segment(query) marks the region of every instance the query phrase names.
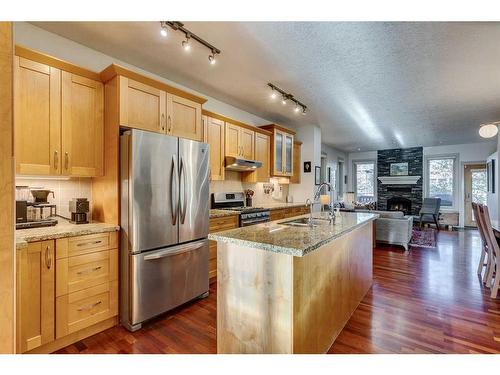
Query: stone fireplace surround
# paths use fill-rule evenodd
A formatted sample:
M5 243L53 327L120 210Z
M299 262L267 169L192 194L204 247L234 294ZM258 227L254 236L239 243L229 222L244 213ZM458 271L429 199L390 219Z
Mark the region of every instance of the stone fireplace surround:
M397 184L399 185L384 184L377 178L377 210L390 210L389 199L400 198L400 204L407 200L410 202L404 211L406 215L418 215L422 205L423 193L423 181L422 177L414 184ZM408 162L409 176L423 176L423 147L414 147L412 148L380 150L377 153L377 177L385 176L390 176L390 163Z

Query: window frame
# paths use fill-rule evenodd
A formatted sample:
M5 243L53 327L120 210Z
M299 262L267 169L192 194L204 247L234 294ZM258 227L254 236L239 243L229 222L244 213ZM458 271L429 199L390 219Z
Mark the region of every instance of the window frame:
M355 198L356 202L358 200L357 187L357 165L360 164L373 164L374 166L374 177L373 175L374 183L374 194L373 199L376 203L377 201L378 196L377 198L378 185L377 176L378 176L377 171L377 160L375 159L365 159L361 160L353 160L352 165L352 170L353 174L352 179L352 185Z
M429 199L430 181L430 170L429 165L432 160L453 159L453 188L452 197L453 201L451 206L445 206L441 205L440 211L459 211L459 198L458 194L459 190L459 171L458 167L460 162L458 153L450 153L448 154L433 154L424 156L424 197Z

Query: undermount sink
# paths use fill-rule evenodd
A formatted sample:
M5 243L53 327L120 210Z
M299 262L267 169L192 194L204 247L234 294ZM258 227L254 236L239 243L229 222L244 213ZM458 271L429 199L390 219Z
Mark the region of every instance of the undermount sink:
M302 217L304 218L299 218L279 223L279 224L293 226L297 226L306 227L310 226L309 221L309 217ZM312 222L312 226L314 227L320 225L324 225L329 223L329 219L319 218L313 217Z

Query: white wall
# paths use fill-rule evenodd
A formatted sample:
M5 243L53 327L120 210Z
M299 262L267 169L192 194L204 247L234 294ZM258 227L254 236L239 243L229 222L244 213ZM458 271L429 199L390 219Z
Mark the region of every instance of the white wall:
M271 123L272 121L266 120L247 112L213 98L204 93L198 92L162 77L149 72L123 61L89 48L85 46L25 22L14 22L14 42L19 45L33 49L97 72L101 71L111 64L115 63L131 69L137 72L148 76L157 80L186 91L206 98L207 102L203 106L204 109L223 115L248 124L257 126Z
M326 154L326 167L329 167L336 172L339 183L343 185L343 191L346 191L346 187L344 183L344 177L347 173L346 165L348 161L347 153L336 149L326 144L322 144L322 151L321 149L322 154ZM337 164L339 159L342 159L344 162L344 172L342 176L338 175L337 170L338 165ZM338 197L338 193L339 192L335 191L335 199L337 200L343 197ZM328 180L328 175L327 178Z
M315 175L315 166L321 166L321 129L316 126L297 128L296 140L297 139L303 142L301 149L301 160L300 164L301 182L300 184L290 184L289 189L289 193L293 198L295 202L304 202L309 198L313 198L315 191L315 183L314 179ZM304 161L311 161L311 173L303 173L303 165Z
M490 218L493 220L498 220L499 204L498 196L500 195L498 191L499 187L498 183L499 181L498 170L499 172L498 159L498 151L488 156L487 161L495 160L495 193L489 192L487 196L487 205L489 209Z
M448 145L427 147L423 147L424 161L426 156L437 155L454 154L458 155L457 165L458 169L458 180L459 184L456 197L457 203L457 210L460 216L459 225L463 227L464 221L464 193L463 170L463 163L478 162L485 162L492 153L496 151L497 144L494 140L490 142L474 143L468 144ZM348 157L349 161L348 168L348 190L352 190L353 186L352 179L353 178L352 163L355 160L377 160L377 151L364 152L349 153ZM497 175L497 187L498 185L498 173ZM425 164L424 166L424 177L425 175Z

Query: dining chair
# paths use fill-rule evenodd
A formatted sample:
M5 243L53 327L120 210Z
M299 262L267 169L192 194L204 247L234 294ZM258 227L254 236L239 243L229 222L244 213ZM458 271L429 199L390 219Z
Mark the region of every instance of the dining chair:
M498 262L500 261L500 249L493 231L490 218L489 213L488 207L484 205L478 205L479 210L482 219L485 236L487 243L489 259L487 269L486 282L486 286L491 287L491 298L496 298L500 284L500 276L496 271L500 269Z
M438 222L439 218L439 214L441 203L441 198L424 198L423 204L419 213L420 219L420 226L421 228L424 222L431 222L435 224L438 232L439 230L439 224ZM427 220L428 216L433 219L431 221Z
M473 201L472 204L473 214L477 225L481 240L482 245L480 259L478 266L477 273L480 277L482 282L486 284L486 280L489 267L489 262L491 257L489 256L487 242L485 236L483 220L481 212L479 210L479 205ZM482 275L484 267L484 278Z

